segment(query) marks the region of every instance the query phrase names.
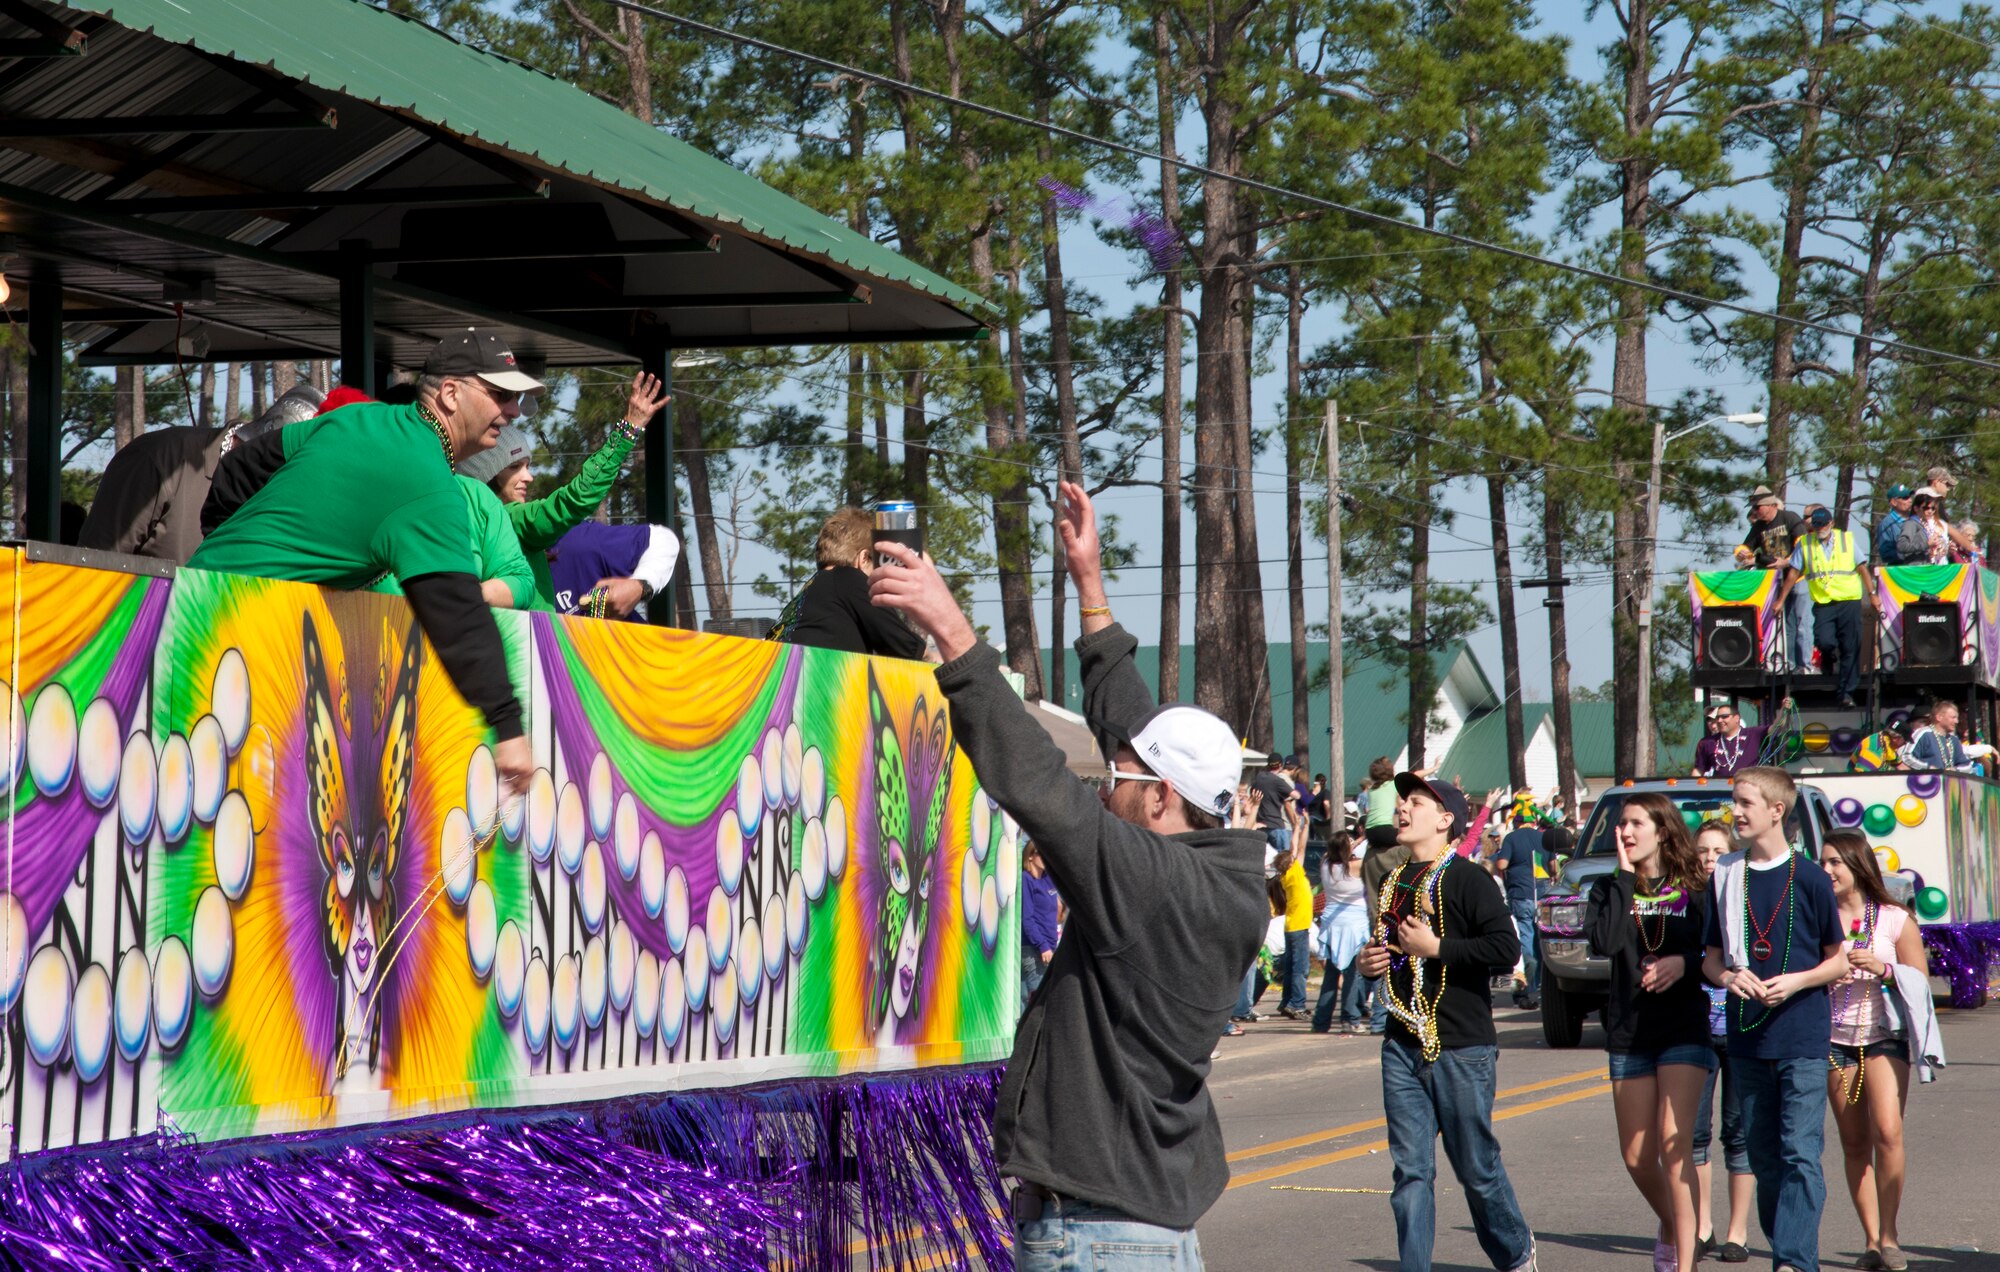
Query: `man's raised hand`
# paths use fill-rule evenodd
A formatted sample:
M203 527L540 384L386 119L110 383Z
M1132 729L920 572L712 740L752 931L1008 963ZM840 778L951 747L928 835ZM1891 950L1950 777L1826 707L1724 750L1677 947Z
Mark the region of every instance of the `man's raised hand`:
M1095 581L1101 577L1101 545L1093 506L1088 494L1081 485L1065 481L1058 484L1062 505L1057 525L1064 547L1069 573L1080 585L1087 580Z
M878 566L870 573L870 600L873 605L901 610L917 628L935 640L942 661L951 662L971 649L978 640L972 626L928 554L920 554L902 544L882 540L874 545L875 552L893 563Z

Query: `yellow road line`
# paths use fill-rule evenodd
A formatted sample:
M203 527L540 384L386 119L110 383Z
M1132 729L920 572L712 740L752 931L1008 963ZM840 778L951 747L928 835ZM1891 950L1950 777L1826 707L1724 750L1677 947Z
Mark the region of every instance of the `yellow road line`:
M1228 1155L1227 1160L1233 1163L1308 1146L1362 1131L1386 1127L1386 1122L1382 1117L1238 1151ZM1603 1075L1603 1069L1594 1069L1536 1082L1496 1092L1496 1100L1528 1094Z
M1228 1186L1231 1190L1387 1150L1388 1141L1381 1140L1285 1164L1234 1176ZM1609 1078L1601 1078L1599 1083L1585 1090L1561 1095L1523 1105L1513 1106L1493 1114L1493 1121L1497 1122L1597 1096L1610 1089Z

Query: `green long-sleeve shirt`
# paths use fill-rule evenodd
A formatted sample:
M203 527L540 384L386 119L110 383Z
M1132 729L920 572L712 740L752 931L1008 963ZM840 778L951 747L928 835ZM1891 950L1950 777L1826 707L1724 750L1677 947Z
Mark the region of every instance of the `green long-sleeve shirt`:
M487 485L465 475L454 475L468 507L471 531L471 545L479 579L503 581L510 590L515 608L528 608L537 595L537 577L507 516L508 509ZM400 595L403 590L393 574L378 582L372 590Z
M554 613L554 584L545 551L576 526L591 517L612 489L635 442L615 433L586 461L576 476L544 498L503 506L532 575L533 594L526 607Z

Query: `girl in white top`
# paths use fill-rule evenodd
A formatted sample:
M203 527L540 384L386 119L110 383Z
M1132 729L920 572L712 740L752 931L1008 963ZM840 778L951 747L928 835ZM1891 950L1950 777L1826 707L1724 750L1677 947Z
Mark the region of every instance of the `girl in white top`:
M1898 1270L1908 1267L1898 1239L1897 1219L1906 1171L1903 1127L1910 1072L1909 1043L1890 1030L1882 986L1896 963L1923 968L1928 962L1917 923L1888 896L1876 858L1862 833L1841 830L1827 836L1820 860L1833 885L1842 926L1849 934L1849 975L1830 986L1833 1031L1828 1076L1829 1095L1841 1141L1848 1188L1864 1233L1866 1251L1855 1267Z
M1317 951L1325 963L1321 993L1314 1009L1311 1027L1317 1034L1333 1031L1333 1015L1336 1004L1341 1009L1340 1034L1366 1033L1368 1025L1362 1013L1362 981L1353 962L1368 938L1368 911L1358 863L1353 860L1352 838L1346 832L1331 833L1321 869L1321 885L1325 900L1316 937Z

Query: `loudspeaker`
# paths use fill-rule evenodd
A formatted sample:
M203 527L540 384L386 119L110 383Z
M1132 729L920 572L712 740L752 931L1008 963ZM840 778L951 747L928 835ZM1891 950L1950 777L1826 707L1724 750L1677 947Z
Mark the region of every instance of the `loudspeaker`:
M1961 610L1958 603L1910 602L1902 609L1902 668L1937 667L1958 667L1961 662Z
M1710 605L1702 610L1699 628L1693 680L1698 687L1759 686L1764 682L1762 624L1759 608L1747 605Z

